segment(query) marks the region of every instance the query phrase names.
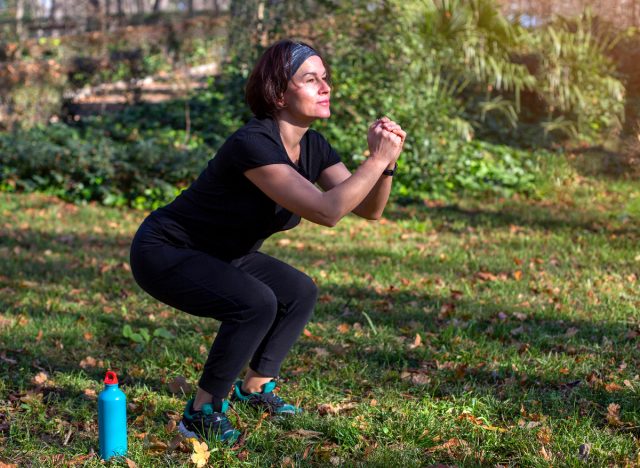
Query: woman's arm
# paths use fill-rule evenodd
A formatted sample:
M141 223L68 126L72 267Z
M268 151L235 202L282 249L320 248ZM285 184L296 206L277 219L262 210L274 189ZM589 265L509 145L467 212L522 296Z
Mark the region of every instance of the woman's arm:
M374 220L380 219L387 203L391 189L392 181L392 176L382 175L364 199L352 212L357 215L364 218ZM340 163L327 168L323 171L318 181L319 185L326 191L331 189L338 184L349 177L351 173L344 164ZM379 120L378 123L382 128L399 136L403 144L406 134L399 125L385 117ZM387 168L388 169L393 169L395 162Z
M370 146L373 150L370 157L351 175L337 183L324 193L295 171L292 167L282 164L276 164L258 167L245 172L246 177L275 202L292 212L315 223L327 226L334 226L340 219L360 205L379 181L382 173L387 167L394 164L402 148L402 140L399 136L377 125L369 132Z
M377 182L361 203L352 210L353 213L363 218L373 220L380 219L388 200L391 189L392 181L392 176L381 175ZM319 178L318 183L325 191L330 190L338 184L352 175L349 169L342 163L338 163L324 170ZM387 168L392 169L394 164Z

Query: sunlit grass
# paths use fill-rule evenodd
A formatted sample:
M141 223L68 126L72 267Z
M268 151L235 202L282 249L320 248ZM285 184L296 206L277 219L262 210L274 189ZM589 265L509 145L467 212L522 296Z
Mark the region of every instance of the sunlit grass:
M630 182L606 182L564 174L543 187L535 200L474 200L390 208L382 222L373 223L349 217L332 230L304 222L298 229L275 236L264 249L313 276L321 291L317 312L282 369L281 395L306 407L305 415L286 421L263 420L259 414L239 407L231 416L247 435L242 446L232 449L212 444L211 465L322 465L423 466L441 462L460 465L578 465L588 443L588 461L597 466L638 462L640 327L638 318L640 250L639 186ZM172 310L147 296L134 283L128 267L128 245L145 213L92 206L73 206L45 196L1 194L0 293L0 461L45 466L77 463L98 467L97 450L96 396L106 367L116 368L129 401L129 458L141 466L188 465L190 453L165 448L176 435L169 421L182 411L186 396L171 393L167 384L179 374L195 385L218 323ZM123 325L169 332L174 338L155 337L140 345L122 335ZM46 371L48 379L40 384L33 378Z

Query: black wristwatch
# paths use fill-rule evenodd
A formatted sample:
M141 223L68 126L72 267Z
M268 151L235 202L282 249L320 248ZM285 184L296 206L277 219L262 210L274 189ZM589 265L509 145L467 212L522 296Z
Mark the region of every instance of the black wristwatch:
M389 176L393 176L396 172L398 166L396 161L393 169L386 169L381 173L384 175Z

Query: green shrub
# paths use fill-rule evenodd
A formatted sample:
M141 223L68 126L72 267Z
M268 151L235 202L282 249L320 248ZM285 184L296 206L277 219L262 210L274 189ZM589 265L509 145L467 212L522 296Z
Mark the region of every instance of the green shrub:
M55 124L0 135L0 172L2 179L0 185L4 190L27 191L44 191L72 201L85 201L96 200L109 205L129 205L141 208L154 208L169 201L196 177L211 154L210 149L204 144L189 150L159 139L142 139L125 144L112 139L95 129L76 129L63 124Z

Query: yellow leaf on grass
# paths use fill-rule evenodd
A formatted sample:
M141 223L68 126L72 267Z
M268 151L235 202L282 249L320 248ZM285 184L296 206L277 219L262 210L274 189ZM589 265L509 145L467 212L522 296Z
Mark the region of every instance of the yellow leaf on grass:
M193 438L192 441L194 452L191 457L191 461L200 468L206 465L210 456L210 451L208 451L208 445L204 442L199 442Z
M411 349L414 349L420 347L422 342L422 338L421 338L420 334L416 334L415 338L413 343L409 345L410 350Z
M32 383L39 386L43 385L48 379L48 375L45 371L41 371L32 378Z

